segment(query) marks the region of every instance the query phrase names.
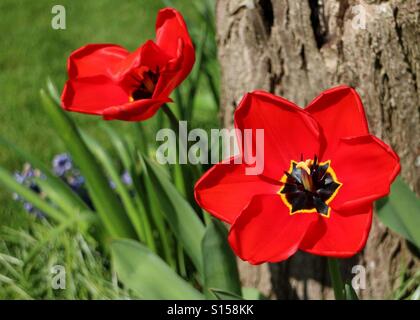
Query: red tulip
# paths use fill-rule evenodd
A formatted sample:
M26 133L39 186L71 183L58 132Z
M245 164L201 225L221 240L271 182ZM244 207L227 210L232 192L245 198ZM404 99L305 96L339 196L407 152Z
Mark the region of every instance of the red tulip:
M392 182L400 171L399 158L389 146L369 133L363 106L355 90L344 85L324 92L303 110L285 99L258 90L245 96L235 112L235 125L242 133L244 129L264 129L264 169L260 175L246 175L247 164L233 164L231 159L213 166L195 185L195 197L200 206L216 217L232 225L229 234L230 245L239 257L253 264L285 260L299 250L322 256L349 257L359 252L365 245L372 222L372 205L374 201L388 194ZM244 151L240 152L239 158L244 158ZM252 144L256 144L254 133Z
M69 78L62 93L62 105L65 110L90 114L101 115L107 120L116 119L131 121L140 121L152 117L163 103L170 102L169 94L187 77L192 68L195 60L194 49L184 20L180 13L173 9L167 8L158 12L156 27L156 41L149 40L132 53L120 46L111 44L90 44L80 48L72 53L68 60L68 72Z

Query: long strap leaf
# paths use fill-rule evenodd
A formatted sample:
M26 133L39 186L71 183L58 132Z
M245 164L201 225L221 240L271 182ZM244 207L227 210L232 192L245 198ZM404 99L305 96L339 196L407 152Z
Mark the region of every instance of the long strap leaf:
M125 239L114 241L111 246L111 250L114 265L118 276L123 284L144 299L191 299L196 300L204 299L203 295L179 276L161 259L146 247L135 241Z
M188 202L181 196L176 188L165 174L160 167L145 158L146 165L150 176L156 191L161 201L160 203L162 211L166 218L174 234L182 244L198 271L202 274L202 257L201 242L203 238L205 230L203 224Z
M45 110L55 128L58 135L65 144L86 180L87 187L93 203L101 218L101 220L110 236L115 238L120 237L135 238L135 233L127 217L124 209L109 184L106 176L95 158L90 151L81 137L76 126L59 105L55 104L51 98L42 90L41 93L41 99Z

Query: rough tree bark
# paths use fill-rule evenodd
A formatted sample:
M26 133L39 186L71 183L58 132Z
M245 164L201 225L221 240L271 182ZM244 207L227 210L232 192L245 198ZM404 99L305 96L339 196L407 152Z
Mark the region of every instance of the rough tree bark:
M345 84L355 87L359 93L366 108L371 132L390 144L401 157L402 176L416 192L420 191L420 1L412 0L403 1L311 0L307 1L285 0L218 0L216 7L219 55L222 73L221 118L226 127L232 126L234 108L244 93L257 89L263 89L282 96L302 106L306 105L323 90L338 84ZM271 297L284 298L332 298L325 259L300 253L287 261L279 264L254 267L241 262L242 281L248 286L256 286ZM419 260L405 242L375 219L367 246L363 252L346 264L344 272L350 273L349 268L357 263L367 267L367 288L359 293L362 297L377 298L388 297L397 284L398 275L403 267L419 268ZM364 10L366 21L365 28L360 10Z

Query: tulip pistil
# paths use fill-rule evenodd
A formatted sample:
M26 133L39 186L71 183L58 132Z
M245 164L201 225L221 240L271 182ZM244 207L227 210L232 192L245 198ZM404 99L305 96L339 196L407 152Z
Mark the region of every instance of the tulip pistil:
M310 191L314 191L314 187L313 180L311 174L310 164L310 160L308 160L304 162L302 161L297 163L296 168L300 169L301 178L303 186L304 186L305 190Z

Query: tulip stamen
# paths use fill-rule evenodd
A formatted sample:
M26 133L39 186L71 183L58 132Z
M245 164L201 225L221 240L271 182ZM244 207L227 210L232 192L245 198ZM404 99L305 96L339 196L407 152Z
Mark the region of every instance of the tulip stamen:
M131 91L130 101L134 101L144 99L148 99L152 97L156 87L159 76L159 72L158 67L155 73L148 68L142 68L138 68L134 72L130 74L130 87L134 89Z
M155 88L155 84L152 80L152 79L147 72L143 76L143 84L150 93L153 93Z
M308 160L304 162L302 161L298 163L297 163L296 167L300 169L301 169L300 172L302 180L303 185L307 191L313 191L314 188L313 181L311 174L311 169L309 168L310 162L310 160Z
M297 162L292 160L290 168L285 174L281 180L284 184L279 193L284 203L290 208L290 214L301 212L317 212L324 216L329 217L330 209L328 205L335 196L342 184L337 179L335 173L331 167L331 162L327 161L319 163L316 154L313 159L308 159Z

